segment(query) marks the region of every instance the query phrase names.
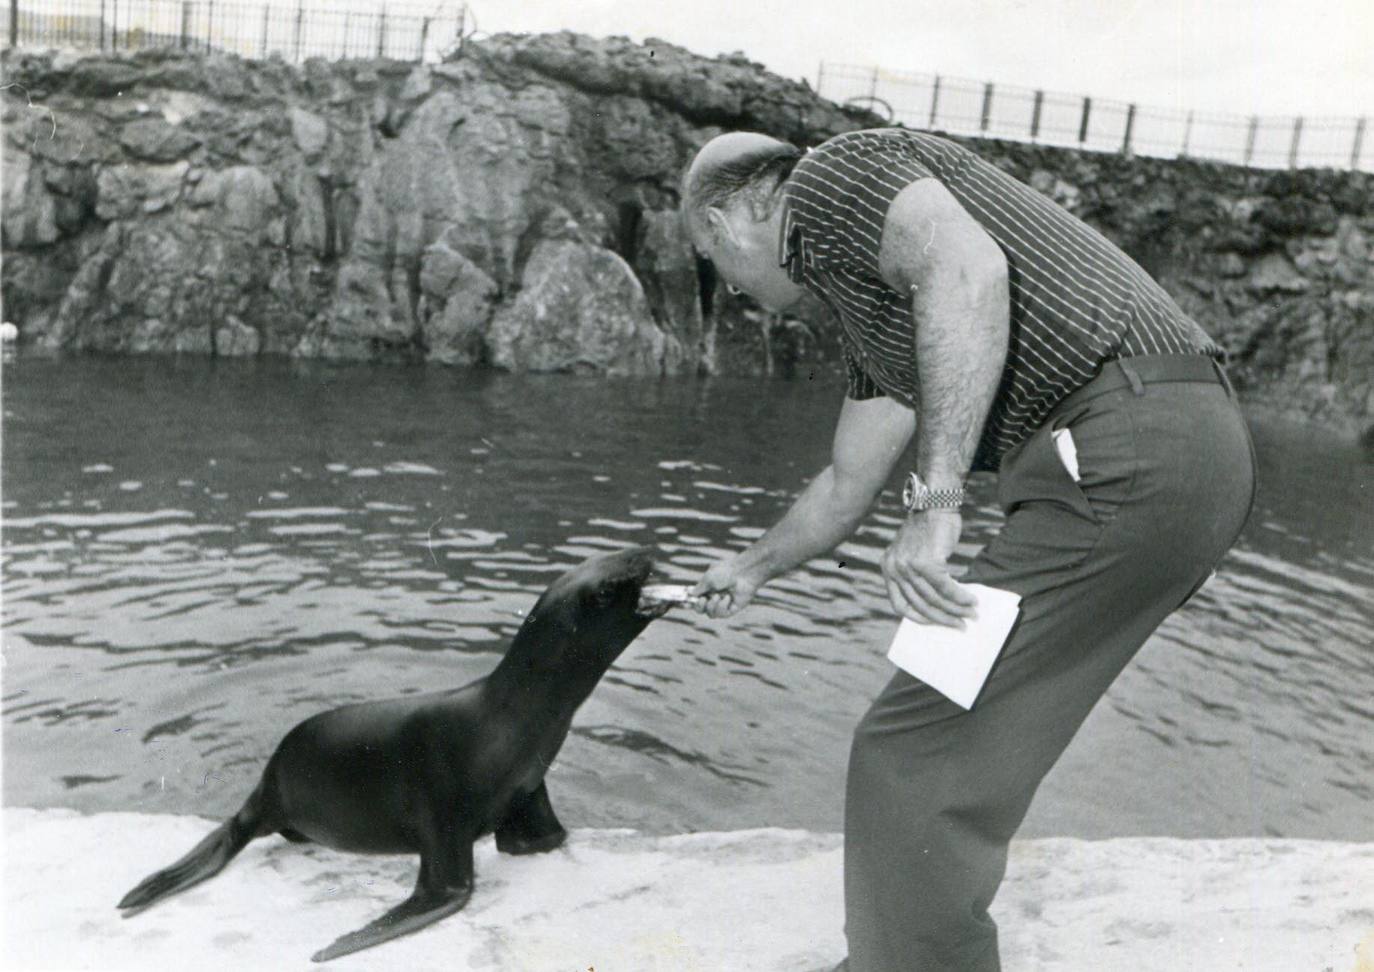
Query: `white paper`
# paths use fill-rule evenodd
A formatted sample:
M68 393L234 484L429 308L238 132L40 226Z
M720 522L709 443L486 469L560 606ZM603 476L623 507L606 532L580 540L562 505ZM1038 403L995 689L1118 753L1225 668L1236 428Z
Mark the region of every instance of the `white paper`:
M963 629L902 619L888 653L889 660L904 671L935 689L966 710L971 709L1018 616L1020 597L1014 593L978 584L960 585L977 599L976 616L965 620L966 625Z
M1062 463L1075 482L1079 482L1081 479L1075 442L1068 427L1054 430L1052 434L1052 440Z

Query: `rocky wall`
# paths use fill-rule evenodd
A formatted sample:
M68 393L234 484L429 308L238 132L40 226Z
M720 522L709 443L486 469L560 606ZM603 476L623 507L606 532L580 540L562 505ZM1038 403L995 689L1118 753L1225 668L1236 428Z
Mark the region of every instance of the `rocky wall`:
M817 98L804 83L774 77L740 56L706 59L667 44L559 35L491 37L436 65L375 61L286 63L164 51L117 57L12 50L3 54L3 313L32 347L89 351L269 354L637 374L785 372L836 358L835 330L816 308L795 319L773 317L717 287L689 251L676 215L678 174L697 146L719 131L746 127L807 144L878 120ZM1338 172L1271 173L1212 164L1127 158L983 141L972 146L1100 228L1145 265L1228 348L1247 392L1299 415L1354 429L1374 423L1374 177Z

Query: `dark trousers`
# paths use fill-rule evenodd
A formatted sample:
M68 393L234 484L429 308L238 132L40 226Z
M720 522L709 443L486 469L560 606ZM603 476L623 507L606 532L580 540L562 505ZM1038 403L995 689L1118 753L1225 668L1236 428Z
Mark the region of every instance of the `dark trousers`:
M1199 587L1239 534L1254 499L1254 462L1248 432L1224 379L1208 358L1164 354L1108 363L1097 378L1057 407L1037 433L1003 458L998 498L1008 517L1002 530L975 560L967 578L1021 594L1021 616L973 710L966 712L902 671L892 678L855 730L849 767L845 827L845 903L850 972L995 972L999 967L996 927L987 910L1005 873L1008 846L1038 786L1099 698L1155 628ZM1076 443L1081 479L1075 483L1053 448L1052 431L1067 426Z

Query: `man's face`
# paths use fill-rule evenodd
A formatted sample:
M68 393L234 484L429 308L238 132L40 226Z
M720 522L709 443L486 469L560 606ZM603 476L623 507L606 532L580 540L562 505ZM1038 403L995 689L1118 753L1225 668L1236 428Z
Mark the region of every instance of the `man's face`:
M689 237L698 254L711 262L720 281L733 292L745 292L768 310L778 313L787 310L800 300L806 290L792 282L783 268L778 265L777 230L771 221L754 221L744 206L738 206L725 210L712 208L698 218L689 219Z

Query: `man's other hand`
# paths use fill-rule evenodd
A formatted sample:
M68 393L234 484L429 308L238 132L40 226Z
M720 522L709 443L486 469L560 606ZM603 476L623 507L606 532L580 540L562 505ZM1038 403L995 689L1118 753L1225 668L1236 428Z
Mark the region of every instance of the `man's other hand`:
M901 615L919 623L934 623L963 628L965 618L974 616L975 599L951 577L946 563L961 536L962 518L958 511L932 510L909 517L885 552L882 563L882 571L893 607Z
M694 609L713 618L724 618L736 613L748 604L761 584L761 580L742 568L738 556L718 563L708 570L692 589L693 600L690 604Z

